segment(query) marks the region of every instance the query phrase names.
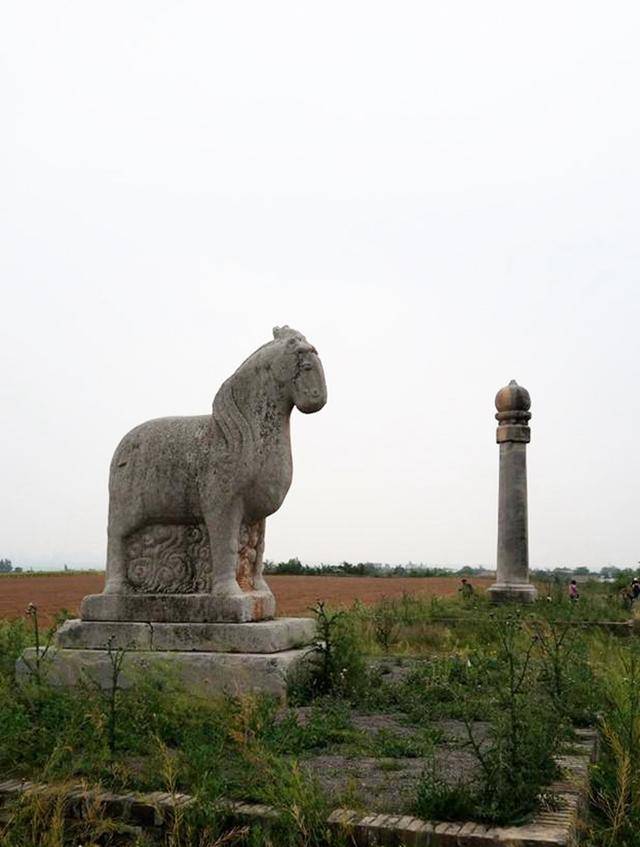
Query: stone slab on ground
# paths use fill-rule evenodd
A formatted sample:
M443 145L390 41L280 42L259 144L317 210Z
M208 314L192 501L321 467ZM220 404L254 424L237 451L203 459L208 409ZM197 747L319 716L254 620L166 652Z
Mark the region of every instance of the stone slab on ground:
M304 647L313 642L316 634L315 620L308 618L281 618L269 621L239 623L181 623L84 621L76 619L66 621L58 631L55 640L57 646L64 649L81 649L104 650L110 640L113 648L149 651L236 653L269 654Z
M133 651L126 653L120 677L120 686L125 688L135 684L136 678L154 669L166 674L189 693L212 697L227 694L233 696L248 693L264 693L285 701L288 676L305 662L313 660L310 651L303 648L268 654L159 651ZM72 686L88 679L106 690L111 687L112 663L107 650L50 648L40 671L53 685ZM16 664L16 674L19 679L28 678L35 663L36 648L27 648Z
M233 596L221 596L209 594L107 594L87 595L82 601L80 610L81 618L87 621L140 622L222 622L239 623L272 619L275 615L275 598L270 591L253 591Z

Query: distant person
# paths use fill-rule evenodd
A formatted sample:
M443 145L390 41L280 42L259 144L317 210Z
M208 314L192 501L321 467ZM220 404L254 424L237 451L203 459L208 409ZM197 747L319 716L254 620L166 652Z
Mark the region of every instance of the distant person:
M632 602L636 601L640 594L640 579L636 577L632 579L630 590L630 595Z
M624 587L619 593L620 601L623 608L629 611L632 609L633 604L634 600L632 592L632 587L630 586L628 587Z
M463 600L468 601L473 597L475 592L473 587L469 581L465 578L461 578L461 585L459 591Z
M579 595L577 583L575 579L571 579L569 586L569 598L573 603L579 599Z

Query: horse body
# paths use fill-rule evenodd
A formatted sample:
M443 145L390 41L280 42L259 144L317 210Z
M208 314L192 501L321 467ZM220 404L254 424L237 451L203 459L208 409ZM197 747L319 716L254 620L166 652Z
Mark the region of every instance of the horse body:
M116 450L110 466L109 495L109 531L116 530L126 535L148 523L176 522L185 523L203 518L198 486L199 470L202 464L202 440L210 421L209 416L199 416L158 418L139 425L125 435Z
M127 540L135 533L153 525L205 525L208 534L212 573L211 592L231 597L244 590L269 591L261 576L265 518L280 508L293 479L289 417L294 406L307 413L319 410L327 400L322 366L314 348L297 332L286 327L274 330L274 339L250 356L221 387L214 400L212 415L162 418L142 423L123 438L113 457L110 472L106 593L127 593Z

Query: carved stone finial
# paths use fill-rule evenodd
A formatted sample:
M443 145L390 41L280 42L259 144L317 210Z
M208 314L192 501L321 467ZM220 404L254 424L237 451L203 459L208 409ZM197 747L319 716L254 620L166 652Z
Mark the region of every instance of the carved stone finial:
M511 380L508 385L500 389L497 393L495 399L495 404L497 411L495 418L499 421L514 419L514 421L529 420L531 416L529 410L531 406L531 401L529 393L526 389L518 384L515 380Z
M530 442L530 431L528 423L531 417L530 409L531 403L529 392L512 379L508 385L499 390L495 398L495 406L497 410L495 416L499 423L496 436L498 443L509 441L521 441L526 443Z

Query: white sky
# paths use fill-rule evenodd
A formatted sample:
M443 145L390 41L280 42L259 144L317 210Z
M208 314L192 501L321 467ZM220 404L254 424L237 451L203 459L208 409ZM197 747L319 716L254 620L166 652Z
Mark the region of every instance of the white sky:
M105 557L108 464L114 447L127 429L152 416L207 413L218 386L252 350L270 338L272 325L287 323L303 331L322 353L330 399L320 414L293 418L294 481L288 499L267 527L267 556L277 559L495 563L498 451L494 441L493 396L512 377L532 393L532 441L529 450L531 564L535 565L634 563L640 558L639 520L640 112L639 6L632 2L327 2L23 1L3 4L0 26L0 274L2 330L0 385L0 553L22 564L101 564Z

